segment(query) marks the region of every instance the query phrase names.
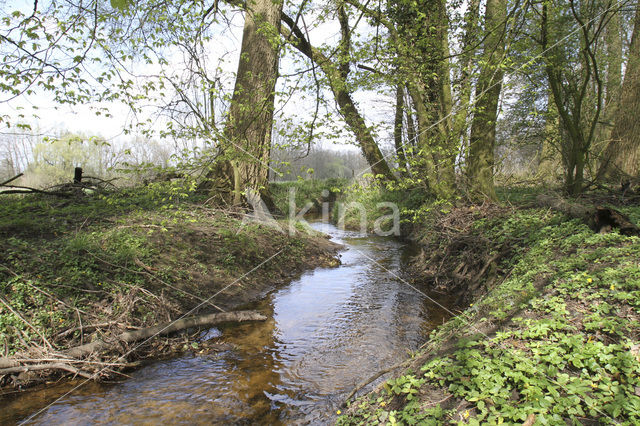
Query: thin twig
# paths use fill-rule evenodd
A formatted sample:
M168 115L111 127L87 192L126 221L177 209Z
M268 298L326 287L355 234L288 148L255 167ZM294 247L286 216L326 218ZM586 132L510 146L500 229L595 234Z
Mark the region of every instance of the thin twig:
M17 317L36 333L40 336L44 343L52 350L54 350L54 349L51 343L41 334L39 330L23 317L10 306L4 299L5 298L0 297L0 302L4 305Z
M76 307L76 311L78 318L80 330L80 342L82 346L84 343L84 331L82 322L80 314L77 308Z
M19 173L19 174L1 183L0 182L0 186L4 186L13 181L17 179L22 176L23 176L23 173Z

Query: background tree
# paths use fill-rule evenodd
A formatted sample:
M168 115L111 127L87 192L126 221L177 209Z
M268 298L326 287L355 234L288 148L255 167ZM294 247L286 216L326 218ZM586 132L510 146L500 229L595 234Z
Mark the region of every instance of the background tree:
M475 112L473 117L467 162L467 177L469 182L471 197L475 199L496 199L496 195L493 181L494 153L496 138L496 127L498 111L498 104L502 87L503 72L502 63L504 59L506 34L507 7L506 0L487 0L484 19L487 35L484 42L482 58L483 66L477 81L476 90Z
M600 66L596 54L597 43L612 12L611 1L604 3L587 0L579 3L573 1L568 4L543 1L541 13L541 44L547 77L561 122L567 137L561 148L562 158L565 169L565 188L568 193L576 195L584 189L584 174L600 115L602 111L603 83ZM575 35L573 43L560 42L571 39ZM594 101L589 109L589 99Z
M615 119L615 123L611 135L611 139L606 149L601 167L601 174L610 179L626 179L637 176L640 169L639 159L640 141L640 100L640 7L636 5L634 23L620 100Z

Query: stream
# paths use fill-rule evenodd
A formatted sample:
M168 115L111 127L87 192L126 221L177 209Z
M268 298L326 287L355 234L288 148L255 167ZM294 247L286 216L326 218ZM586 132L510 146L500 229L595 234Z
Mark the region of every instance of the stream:
M426 340L430 331L449 317L446 311L399 279L414 248L391 237L364 236L319 222L311 224L315 229L330 234L333 241L344 244L339 268L316 268L245 308L258 310L270 316L266 322L224 326L210 330L207 337L220 337L235 349L203 355L189 353L173 359L157 361L131 373L131 378L117 384L100 384L89 382L74 390L82 381L73 381L26 393L12 400L0 402L0 424L23 422L30 424L154 424L158 423L205 424L218 423L231 424L324 424L333 422L340 404L353 387L371 375L404 359ZM441 304L450 307L452 302L441 296L429 294Z

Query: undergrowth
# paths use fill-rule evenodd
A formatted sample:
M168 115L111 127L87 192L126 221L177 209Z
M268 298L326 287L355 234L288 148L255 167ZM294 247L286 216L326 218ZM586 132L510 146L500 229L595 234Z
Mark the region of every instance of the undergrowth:
M399 218L400 226L407 226L425 219L435 211L448 211L448 205L436 203L424 193L423 188L418 188L414 190L398 189L391 189L374 182L366 186L355 183L348 188L340 199L340 205L332 211L332 218L334 222L342 224L349 229L357 229L364 228L371 232L377 222L380 229L385 230L389 229L392 225L394 214Z
M332 178L324 180L314 180L314 179L279 182L274 182L269 185L269 189L275 205L278 210L287 218L292 212L294 217L310 203L308 211L313 214L322 213L322 203L325 201L332 202L345 191L348 184L347 179ZM295 204L295 212L290 211L291 199Z

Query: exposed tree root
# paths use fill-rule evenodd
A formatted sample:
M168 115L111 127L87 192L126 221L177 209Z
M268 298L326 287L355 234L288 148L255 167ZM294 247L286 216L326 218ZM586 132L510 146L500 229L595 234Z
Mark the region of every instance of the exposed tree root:
M506 240L500 243L493 242L478 233L472 226L477 217L493 218L504 217L510 214L510 209L490 204L478 206L458 207L448 214L436 218L426 234L418 241L422 248L420 253L412 263L413 276L418 276L429 283L435 291L458 296L457 304L464 304L473 299L495 280L500 271L499 268L501 260L508 258L516 241Z

